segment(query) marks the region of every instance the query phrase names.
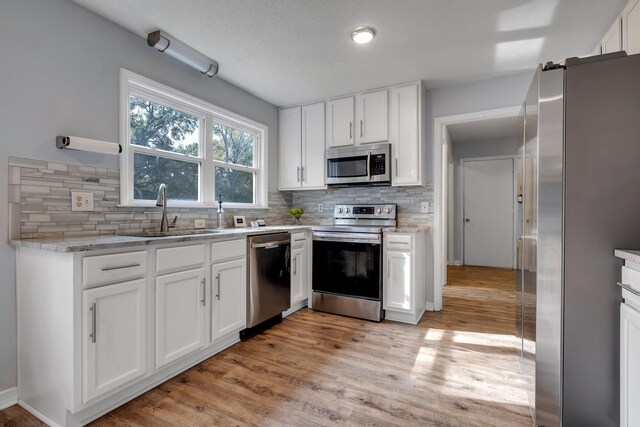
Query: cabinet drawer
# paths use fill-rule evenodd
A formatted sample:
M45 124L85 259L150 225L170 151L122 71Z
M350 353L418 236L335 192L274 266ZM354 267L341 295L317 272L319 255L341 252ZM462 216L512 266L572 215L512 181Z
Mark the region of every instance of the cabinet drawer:
M193 245L158 249L156 255L156 272L159 273L186 269L202 265L205 261L205 247L202 243L201 245Z
M390 233L385 236L387 248L391 249L402 250L411 250L413 245L413 236L407 235L397 235Z
M147 271L147 251L140 251L89 257L83 258L83 286L89 286L110 283L128 280L144 276Z
M303 247L306 241L306 233L302 232L304 233L291 233L291 240L292 248L296 248Z
M212 262L215 262L223 260L227 260L246 256L246 239L240 239L236 240L212 243L211 250L211 254Z
M630 268L626 266L622 266L622 273L621 277L622 283L628 285L636 291L640 292L640 271Z

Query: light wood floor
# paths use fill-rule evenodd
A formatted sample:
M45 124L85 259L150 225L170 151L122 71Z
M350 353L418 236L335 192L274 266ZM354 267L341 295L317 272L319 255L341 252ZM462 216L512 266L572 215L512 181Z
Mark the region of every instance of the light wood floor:
M417 327L386 321L380 324L319 313L303 309L264 333L224 351L106 415L92 424L97 426L232 425L367 425L510 426L531 425L522 378L518 373L517 342L513 335L515 310L513 271L474 267L452 267L449 271L449 284L445 290L445 310L440 313L426 313ZM40 425L36 420L18 406L0 412L0 425Z

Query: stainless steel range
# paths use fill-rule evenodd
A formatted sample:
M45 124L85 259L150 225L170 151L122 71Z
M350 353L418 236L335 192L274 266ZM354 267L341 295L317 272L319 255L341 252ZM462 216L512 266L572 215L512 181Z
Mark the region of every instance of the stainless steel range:
M396 204L378 205L369 204L365 205L335 205L334 226L313 227L313 252L312 305L314 310L370 320L379 321L383 320L382 289L383 268L382 257L382 232L384 227L396 227Z

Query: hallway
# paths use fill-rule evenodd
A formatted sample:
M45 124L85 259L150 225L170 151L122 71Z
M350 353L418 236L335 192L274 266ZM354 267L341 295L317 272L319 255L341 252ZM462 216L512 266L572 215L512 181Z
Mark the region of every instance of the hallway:
M94 422L96 426L233 425L357 425L522 426L531 425L522 378L518 372L517 350L518 342L514 336L515 300L513 271L478 267L449 267L449 283L445 288L444 311L440 313L426 313L417 327L388 321L376 323L321 313L303 309L264 333L234 346L155 388ZM0 412L0 425L41 425L18 406Z

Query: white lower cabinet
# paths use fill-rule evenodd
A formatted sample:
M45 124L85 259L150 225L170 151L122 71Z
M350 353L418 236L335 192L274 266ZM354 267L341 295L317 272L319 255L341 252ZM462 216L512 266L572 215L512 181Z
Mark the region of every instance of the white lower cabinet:
M82 343L83 365L83 402L87 402L146 373L146 280L142 279L128 282L100 287L83 291L82 306L82 324L83 334Z
M620 327L621 334L620 341L620 367L621 391L620 395L621 403L621 414L620 425L623 427L633 427L640 426L640 378L640 312L629 305L623 303L621 306L620 316L621 320Z
M383 267L386 271L383 283L383 303L386 319L413 324L417 324L425 311L426 303L426 233L422 232L410 233L393 233L385 233L383 249L385 262Z
M310 251L311 243L307 233L292 233L291 238L292 245L291 254L291 288L290 303L291 307L294 311L304 305L304 301L308 299L308 290L311 278L310 275Z
M246 324L246 262L245 258L240 258L234 260L212 264L212 295L212 315L211 320L212 340L215 340L233 331L244 328Z
M206 285L205 271L202 267L192 270L160 276L156 278L155 289L155 307L156 331L155 350L156 368L161 367L203 347L205 343Z

